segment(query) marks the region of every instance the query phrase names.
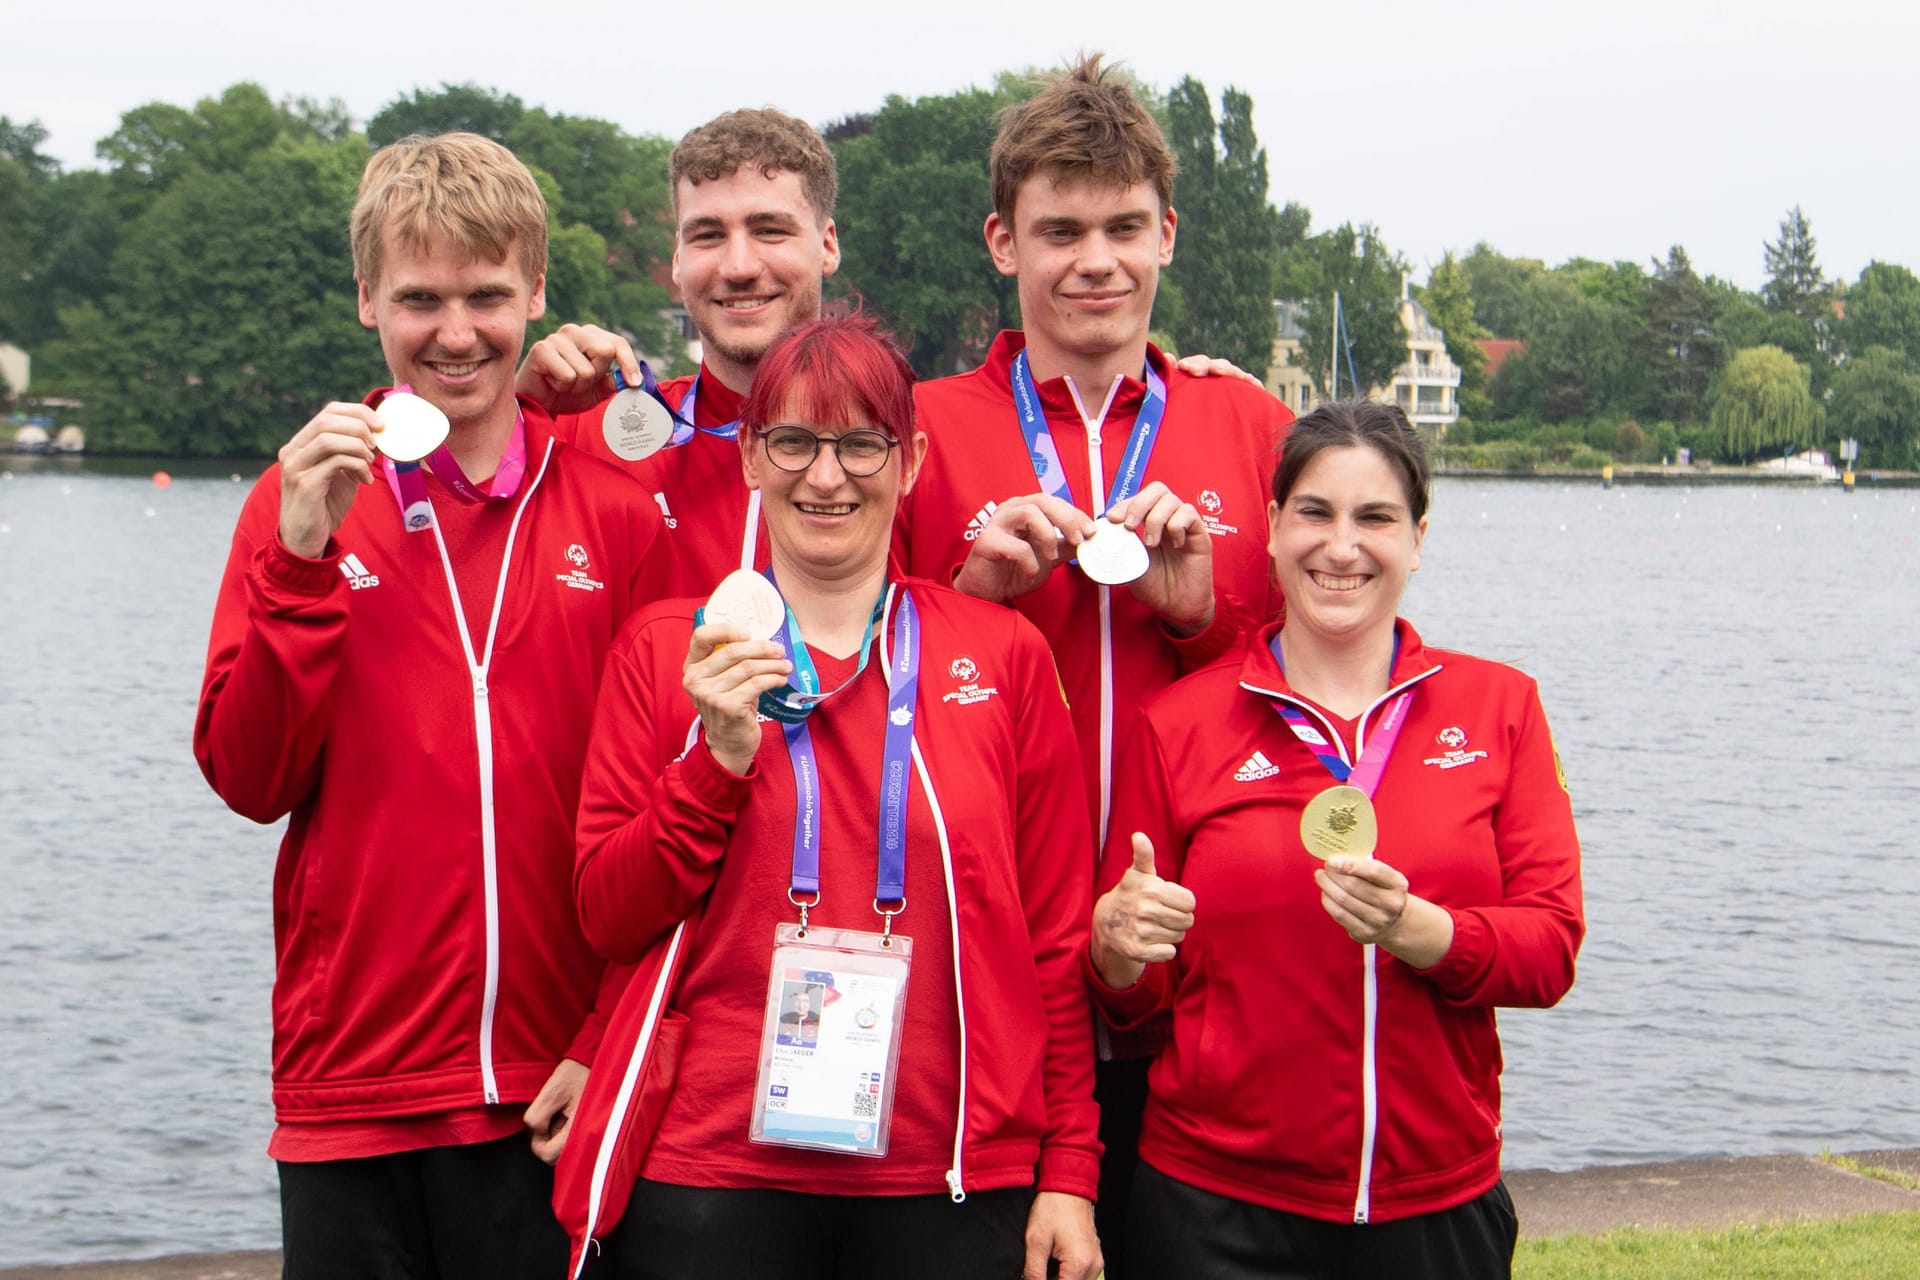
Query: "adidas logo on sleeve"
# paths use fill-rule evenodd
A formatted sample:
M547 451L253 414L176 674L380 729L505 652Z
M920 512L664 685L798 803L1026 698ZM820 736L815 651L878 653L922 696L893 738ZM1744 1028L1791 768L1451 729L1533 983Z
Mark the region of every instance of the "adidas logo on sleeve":
M339 568L348 581L352 590L359 590L379 586L380 579L369 571L366 566L355 553L348 553L342 557Z
M985 530L998 506L997 502L989 500L970 520L964 534L964 539L969 542L977 540Z

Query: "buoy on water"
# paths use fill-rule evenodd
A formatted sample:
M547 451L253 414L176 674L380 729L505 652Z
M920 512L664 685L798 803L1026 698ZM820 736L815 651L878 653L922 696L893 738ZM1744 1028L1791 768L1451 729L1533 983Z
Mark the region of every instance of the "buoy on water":
M157 487L164 488L169 486L172 482L172 478L168 472L161 470L152 474L152 483Z
M1614 476L1614 467L1610 464L1605 464L1601 470L1601 475L1603 483L1603 488L1610 489L1612 485Z
M1850 469L1843 473L1842 478L1843 488L1843 492L1850 495L1854 492L1856 481L1856 474Z

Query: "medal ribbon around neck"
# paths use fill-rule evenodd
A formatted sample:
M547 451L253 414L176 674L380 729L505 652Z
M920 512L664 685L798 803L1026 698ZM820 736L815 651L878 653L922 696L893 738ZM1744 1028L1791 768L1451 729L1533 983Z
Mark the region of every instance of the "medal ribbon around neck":
M1406 712L1415 692L1409 688L1393 701L1366 741L1358 761L1350 767L1335 744L1323 739L1315 729L1311 738L1302 738L1336 781L1357 789L1370 799L1375 791L1406 719ZM1270 700L1270 704L1295 731L1312 727L1305 714L1295 707L1277 700ZM1277 633L1269 647L1284 674L1284 659L1281 652L1280 638ZM1397 661L1399 638L1395 635L1393 654Z
M516 421L505 450L486 491L479 490L464 474L447 444L442 444L425 460L433 474L464 502L473 503L512 498L525 477L527 461L527 442L524 413L516 404ZM432 508L420 462L399 463L383 457L383 470L402 511L404 528L410 533L423 531L433 525ZM410 385L402 384L391 389L395 392L412 394Z
M1010 375L1017 417L1041 491L1072 503L1068 481L1029 366L1027 352L1023 349L1014 359ZM1114 478L1104 507L1096 515L1130 498L1142 488L1144 476L1167 406L1167 385L1148 360L1142 374L1147 390L1129 435L1121 465Z
M909 591L898 590L889 663L888 721L885 732L880 798L875 904L904 902L906 818L920 653L920 631ZM789 899L801 905L803 894L813 894L813 903L802 905L803 926L806 906L817 905L820 888L820 849L819 772L805 717L823 701L851 684L865 669L872 646L875 626L896 592L884 591L864 632L860 664L853 676L829 693L818 692L818 676L800 638L797 622L789 609L780 637L795 664L795 674L809 698L803 709L789 708L781 719L796 786L796 818Z

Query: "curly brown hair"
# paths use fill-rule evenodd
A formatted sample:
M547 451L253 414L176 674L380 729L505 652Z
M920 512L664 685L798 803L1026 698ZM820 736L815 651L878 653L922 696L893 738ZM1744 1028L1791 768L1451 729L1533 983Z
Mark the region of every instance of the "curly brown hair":
M818 133L809 124L771 108L732 110L688 132L675 147L669 160L669 179L676 221L679 213L679 185L683 179L695 185L729 177L744 166L754 166L769 180L781 172L793 172L800 178L805 196L822 226L832 214L837 198L836 158Z

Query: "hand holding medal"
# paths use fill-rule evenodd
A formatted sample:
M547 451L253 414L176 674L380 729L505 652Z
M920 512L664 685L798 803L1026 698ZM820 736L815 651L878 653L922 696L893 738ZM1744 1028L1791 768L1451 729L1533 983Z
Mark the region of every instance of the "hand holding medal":
M697 615L683 674L683 685L700 715L709 750L721 764L735 774L746 775L760 746L761 731L757 706L760 694L784 686L794 667L773 638L785 617L785 606L777 590L762 575L742 570L729 574Z
M375 410L384 425L373 437L380 452L397 463L416 463L428 457L446 441L450 433L450 423L446 414L431 402L406 390L396 390L383 398Z

